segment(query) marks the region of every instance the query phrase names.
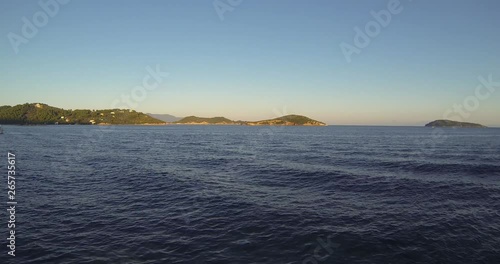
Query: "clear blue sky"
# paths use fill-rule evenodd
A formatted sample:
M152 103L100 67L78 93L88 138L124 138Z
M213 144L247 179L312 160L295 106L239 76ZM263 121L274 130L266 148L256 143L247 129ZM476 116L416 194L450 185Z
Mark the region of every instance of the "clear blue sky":
M12 105L28 102L41 102L68 109L87 108L94 109L111 108L112 102L123 94L130 94L134 87L142 84L143 77L147 75L146 67L159 65L162 70L170 73L157 90L147 92L146 98L137 104L138 111L177 115L224 116L233 119L251 120L275 117L281 112L302 114L333 124L415 125L438 119L455 104L462 104L468 96L473 96L479 77L491 74L494 81L500 82L500 2L495 0L474 1L448 0L433 1L417 0L401 0L402 12L392 15L391 22L347 63L339 43L354 44L355 26L364 29L366 23L374 20L369 11L387 9L389 0L368 1L244 0L230 12L224 13L224 20L220 19L211 0L143 1L120 1L74 0L64 6L26 43L20 44L16 55L8 37L9 32L22 36L23 16L33 22L33 16L42 9L37 1L0 0L0 105ZM469 113L465 121L500 126L500 86Z

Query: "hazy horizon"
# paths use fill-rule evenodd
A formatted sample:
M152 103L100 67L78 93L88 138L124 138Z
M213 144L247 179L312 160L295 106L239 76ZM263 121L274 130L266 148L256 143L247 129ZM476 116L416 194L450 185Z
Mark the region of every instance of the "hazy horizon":
M448 119L499 127L500 95L498 91L500 80L500 36L495 33L500 25L497 15L500 3L492 0L458 2L449 0L436 2L393 0L330 2L326 1L233 1L233 5L214 5L218 1L70 1L43 0L22 2L6 1L0 2L0 33L4 36L0 44L0 70L6 74L0 75L0 106L39 102L66 109L95 109L130 108L144 113L167 114L180 117L193 115L206 117L223 116L233 120L262 120L289 114L299 114L333 125L422 125L437 119ZM361 29L367 45L357 45L360 39L357 29ZM142 89L145 77L155 89ZM367 26L376 33L366 33Z

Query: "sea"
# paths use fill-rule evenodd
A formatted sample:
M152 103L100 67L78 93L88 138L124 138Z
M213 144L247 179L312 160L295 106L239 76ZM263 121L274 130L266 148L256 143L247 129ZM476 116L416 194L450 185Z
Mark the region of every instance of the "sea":
M330 263L496 263L500 263L500 129L351 126L303 127L197 126L115 126L3 126L4 132L0 137L1 196L0 263L236 263L296 263L307 264ZM8 228L12 204L8 194L8 152L15 154L15 229ZM9 255L9 235L15 230L15 256Z

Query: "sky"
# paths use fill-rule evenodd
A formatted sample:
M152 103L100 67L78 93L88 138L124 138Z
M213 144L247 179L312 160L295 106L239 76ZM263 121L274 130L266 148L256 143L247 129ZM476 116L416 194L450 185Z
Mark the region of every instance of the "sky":
M500 2L495 0L464 1L386 0L335 1L327 0L172 0L121 1L75 0L42 0L32 1L0 0L0 106L39 102L67 109L95 109L128 108L143 112L181 116L223 116L235 120L260 120L288 114L300 114L334 125L420 125L444 117L459 121L475 122L491 126L500 126Z

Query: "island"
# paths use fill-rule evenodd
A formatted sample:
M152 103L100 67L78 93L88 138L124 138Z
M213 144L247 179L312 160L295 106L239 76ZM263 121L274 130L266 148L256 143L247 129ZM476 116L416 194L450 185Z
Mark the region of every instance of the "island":
M169 115L163 115L147 114L128 109L88 110L90 109L68 110L55 107L40 103L27 103L14 106L0 106L0 124L29 125L73 125L77 124L84 125L237 125L260 126L278 125L279 126L326 126L324 122L317 121L301 115L288 115L272 119L257 121L234 121L224 117L212 117L208 118L192 116L181 118ZM164 120L174 120L176 121L170 122Z
M304 116L298 115L287 115L285 116L280 117L273 119L265 120L254 122L246 122L246 124L251 126L260 125L271 125L294 126L326 126L326 124L322 122L314 120Z
M461 128L485 128L487 127L480 124L464 122L461 122L449 120L436 120L434 121L429 123L424 126L427 127L442 127Z
M237 125L260 126L269 126L273 125L284 126L326 126L326 124L322 122L314 120L304 116L298 115L287 115L273 119L258 121L235 121L228 119L224 117L216 117L208 118L192 116L189 116L182 119L172 123L175 124L205 125Z
M143 113L132 110L120 109L96 110L67 110L50 106L46 104L36 103L28 104L12 106L0 106L0 124L35 125L53 124L60 125L73 125L77 124L86 125L90 125L94 124L99 125L164 125L167 123L157 119Z

